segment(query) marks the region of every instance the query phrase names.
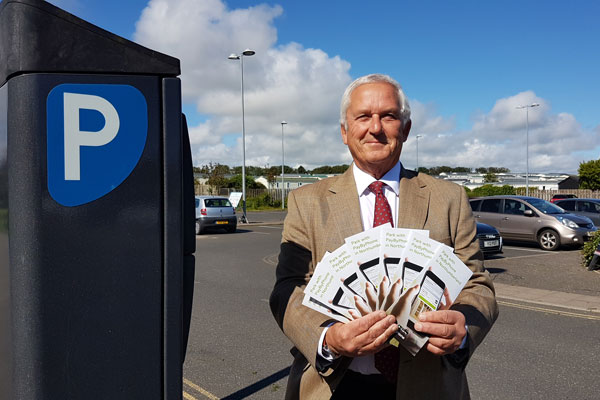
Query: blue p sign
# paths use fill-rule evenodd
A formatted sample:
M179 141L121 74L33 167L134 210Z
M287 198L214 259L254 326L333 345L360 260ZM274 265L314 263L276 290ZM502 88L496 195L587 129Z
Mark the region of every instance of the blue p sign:
M146 143L148 125L146 100L139 90L129 85L85 84L62 84L55 87L49 94L47 100L47 153L48 189L52 199L65 206L76 206L96 200L118 187L129 175L138 163Z

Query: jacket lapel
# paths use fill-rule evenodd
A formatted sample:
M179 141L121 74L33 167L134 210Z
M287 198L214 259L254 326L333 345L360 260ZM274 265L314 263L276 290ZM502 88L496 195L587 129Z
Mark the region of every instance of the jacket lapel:
M398 227L402 228L423 229L426 223L429 207L430 195L430 191L427 187L426 183L422 181L414 171L407 170L403 168L401 176L399 194Z
M342 244L345 238L363 231L359 200L355 182L352 170L352 164L345 173L330 186L329 190L331 194L327 199L331 218L339 235Z

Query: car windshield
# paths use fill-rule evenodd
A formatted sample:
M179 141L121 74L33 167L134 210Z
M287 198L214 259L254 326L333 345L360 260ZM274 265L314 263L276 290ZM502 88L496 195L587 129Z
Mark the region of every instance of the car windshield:
M526 200L526 201L541 212L545 214L565 214L565 211L561 208L547 201L540 199L535 198L535 199L530 198Z
M232 206L228 199L223 199L216 198L212 199L206 199L205 202L205 206L210 208L215 207L232 207Z

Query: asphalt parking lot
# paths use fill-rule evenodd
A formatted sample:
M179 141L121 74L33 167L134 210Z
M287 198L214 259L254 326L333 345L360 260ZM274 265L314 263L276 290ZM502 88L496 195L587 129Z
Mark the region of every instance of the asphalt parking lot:
M596 370L600 349L597 339L600 309L573 308L577 299L586 298L599 302L600 274L588 271L579 265L580 252L576 249L564 249L557 252L542 251L534 246L509 243L503 254L489 258L484 262L496 284L500 315L494 327L469 364L469 383L473 398L499 400L510 398L545 399L594 398L597 388ZM268 299L273 285L281 237L282 217L272 213L265 215L250 213L250 225L240 225L236 234L218 233L197 236L196 278L192 324L184 372L184 396L187 400L250 399L283 399L291 357L289 350L291 345L275 323L268 305Z
M552 252L544 251L533 245L511 243L504 246L504 254L492 256L485 260L484 265L492 276L496 284L502 284L570 293L579 295L600 296L600 273L596 271L589 271L581 265L581 249L567 248Z

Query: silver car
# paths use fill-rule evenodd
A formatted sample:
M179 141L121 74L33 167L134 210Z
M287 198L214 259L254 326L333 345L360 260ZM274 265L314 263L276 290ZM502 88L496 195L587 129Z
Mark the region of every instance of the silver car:
M580 215L590 218L594 223L597 227L600 226L600 199L572 198L570 199L563 199L555 201L554 203L562 208L566 211L573 214Z
M533 241L538 243L543 250L556 250L562 245L582 245L597 229L589 218L567 213L561 208L547 201L538 198L521 196L492 196L481 198L471 199L470 203L476 220L496 227L505 240Z
M236 231L237 223L237 219L234 208L228 199L224 197L214 196L195 196L196 206L196 225L195 230L197 235L202 233L208 228L222 228L231 233Z

